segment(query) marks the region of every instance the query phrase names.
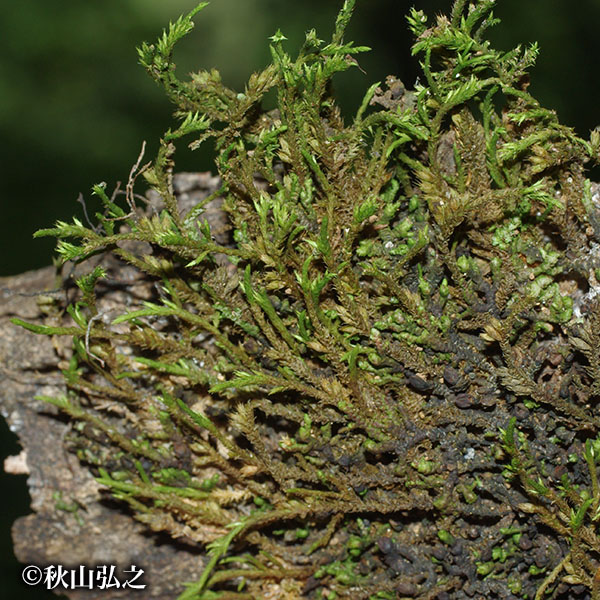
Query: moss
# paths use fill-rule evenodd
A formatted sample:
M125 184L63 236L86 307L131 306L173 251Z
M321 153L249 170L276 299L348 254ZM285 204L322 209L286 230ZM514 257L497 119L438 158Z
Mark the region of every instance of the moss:
M226 88L216 70L193 73L189 82L178 79L172 57L176 42L188 33L204 3L169 26L159 41L139 48L141 63L175 103L178 124L164 135L158 155L150 165L135 164L122 203L97 184L92 191L101 205L94 226L75 219L37 234L57 236L60 260L81 263L104 251L154 285L150 298L130 297L127 311L115 317L102 307L110 275L97 265L77 280L81 295L66 308L71 324L23 325L38 334L73 336L73 357L65 373L69 395L49 399L79 423L72 445L106 488L152 529L205 545L208 558L201 578L183 590L179 600L260 597L273 580L313 598L356 597L534 597L583 585L600 599L598 578L600 492L597 479L600 372L600 309L596 299L600 216L595 187L585 178L585 164L598 159L600 133L584 141L530 95L528 70L537 55L536 45L500 53L483 36L493 23L493 0L456 1L450 14L429 23L422 11L410 10L408 22L424 74L411 91L393 76L369 87L353 119L346 123L336 105L331 77L358 65L354 55L367 50L343 39L355 2L345 0L328 43L310 31L297 59L286 52L281 31L271 37L272 64L252 75L242 93ZM176 145L185 136L193 149L212 142L221 186L216 193L183 211L173 185ZM141 208L133 186L140 174L161 199L161 207ZM209 222L208 206L221 197L220 228ZM266 111L262 104L274 93L277 108ZM117 419L108 407L117 404L125 418Z

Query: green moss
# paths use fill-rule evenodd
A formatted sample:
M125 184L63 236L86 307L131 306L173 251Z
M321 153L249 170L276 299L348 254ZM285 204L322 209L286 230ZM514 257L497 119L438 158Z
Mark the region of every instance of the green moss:
M205 544L208 559L202 577L184 590L179 600L259 597L274 580L317 598L346 597L350 589L372 598L396 597L395 593L424 597L462 588L451 562L479 556L478 529L489 527L491 559L473 562L478 597L492 597L491 581L503 580L504 592L533 597L561 582L586 585L600 598L594 570L600 549L596 528L600 505L597 473L600 378L600 312L595 298L600 218L583 166L598 159L600 135L582 140L528 92L528 71L538 54L536 45L504 52L493 49L483 35L494 20L491 0L461 1L430 25L422 12L412 9L407 17L424 75L411 91L393 77L370 86L353 119L345 122L336 104L332 76L358 65L354 55L368 50L343 38L355 1L345 0L328 43L309 32L297 58L288 55L281 31L271 37L272 64L251 76L243 93L225 87L216 70L195 72L188 81L179 80L173 60L174 47L193 27L192 19L206 3L170 25L157 42L139 47L140 62L174 102L178 124L165 135L151 165L134 167L123 203L99 184L92 189L99 206L95 225L61 222L36 234L57 236L60 260L80 263L105 251L134 270L152 291L144 300L131 296L124 314L111 314L104 304L114 273L96 265L76 281L81 295L66 310L72 321L68 326L19 324L38 334L73 336L73 358L64 372L70 395L50 400L80 424L71 443L108 489L152 529ZM182 212L173 183L177 145L182 137L194 148L211 142L221 188ZM554 532L558 550L540 568L523 551L521 522L532 515ZM161 199L160 208L142 208L133 188L140 173ZM209 203L221 197L222 231L209 222ZM119 404L128 418L116 419L106 407ZM526 561L523 579L514 578L519 561ZM455 552L435 554L440 541ZM422 569L436 569L425 579L413 575ZM476 533L457 535L471 522ZM276 109L262 108L275 95Z

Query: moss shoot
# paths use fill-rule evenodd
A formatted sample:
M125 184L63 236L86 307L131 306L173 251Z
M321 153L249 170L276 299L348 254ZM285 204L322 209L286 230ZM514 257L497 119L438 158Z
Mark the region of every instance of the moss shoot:
M135 166L124 194L108 194L103 184L92 189L99 206L93 224L74 220L36 234L57 236L60 261L88 265L77 279L78 295L68 306L55 306L54 324L24 326L40 334L73 336L73 355L64 375L70 392L62 398L45 398L70 416L75 425L69 444L111 494L151 529L206 549L200 579L183 584L179 600L282 598L335 599L600 598L600 490L597 471L600 460L600 190L586 178L585 165L599 161L600 132L584 141L528 93L529 71L538 53L536 45L504 52L492 49L484 34L495 23L492 0L456 0L450 14L431 21L420 11L411 9L407 19L423 74L412 90L394 76L370 86L352 119L343 119L334 96L333 75L357 66L356 55L369 49L343 39L355 0L344 1L331 40L323 42L312 29L295 59L287 51L281 30L270 37L272 64L251 76L242 92L224 86L216 70L195 72L188 81L178 77L173 60L174 46L193 29L193 19L206 3L171 24L156 42L139 47L140 62L175 104L177 125L165 133L154 162ZM214 146L218 191L184 210L173 186L176 149L183 137L193 150L208 142ZM98 259L107 256L150 286L146 297L130 293L127 309L116 315L103 301L115 275ZM133 188L139 174L160 201L146 204ZM207 218L217 201L218 220Z

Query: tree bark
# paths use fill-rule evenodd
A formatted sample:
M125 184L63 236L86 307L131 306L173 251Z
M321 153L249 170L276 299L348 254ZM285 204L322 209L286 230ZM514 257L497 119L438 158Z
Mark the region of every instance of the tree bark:
M137 522L103 491L86 466L81 464L75 455L67 451L65 439L72 424L55 407L34 397L39 396L59 396L66 392L62 372L70 355L70 339L37 335L11 323L13 316L36 324L45 322L44 297L40 292L56 289L56 272L53 266L11 277L0 278L0 411L19 440L23 450L19 456L7 458L4 469L10 473L28 473L32 514L18 519L12 527L15 555L21 563L40 566L61 565L66 567L114 565L120 583L133 577L122 573L133 565L144 570L144 575L134 583L147 585L141 597L156 600L171 600L183 591L183 582L196 580L202 572L204 560L202 550L192 545L149 532L143 524ZM93 260L108 268L112 281L120 282L107 295L115 310L124 309L130 293L144 294L144 288L153 284L107 254ZM208 173L176 175L174 185L181 210L185 212L219 187L221 181ZM57 588L55 592L64 594L73 600L101 598L107 600L132 597L132 589L70 589ZM71 276L63 279L63 289L56 295L63 301L73 293L72 278L90 269L71 266ZM202 218L218 220L222 215L219 200L210 203ZM150 210L160 209L161 198L151 192L147 197Z

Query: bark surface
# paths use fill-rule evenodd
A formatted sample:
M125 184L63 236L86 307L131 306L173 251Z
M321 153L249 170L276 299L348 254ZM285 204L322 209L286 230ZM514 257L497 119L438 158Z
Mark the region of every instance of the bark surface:
M129 598L133 595L154 600L173 600L183 589L183 582L196 580L202 572L204 559L197 547L149 532L146 526L137 522L107 495L88 470L65 446L70 424L54 406L35 399L36 396L58 396L66 392L61 371L70 355L70 339L33 334L11 323L10 319L16 317L34 323L47 323L44 291L61 290L53 295L64 305L74 292L74 280L79 274L79 268L67 264L60 277L52 267L0 279L0 411L23 448L21 454L5 461L5 472L16 474L27 473L32 513L17 520L12 529L15 555L20 562L43 567L47 565L79 566L116 565L118 579L122 582L133 576L122 573L133 565L144 570L144 576L135 582L147 585L141 594L129 588L55 590L73 600ZM106 300L117 310L123 310L131 294L146 295L150 283L106 254L93 259L112 274ZM183 213L205 197L219 188L220 180L208 173L192 174L183 173L175 177L174 186ZM223 217L219 199L211 202L205 217L217 221ZM159 209L161 201L156 195L148 194L149 209ZM90 268L89 260L81 274Z

